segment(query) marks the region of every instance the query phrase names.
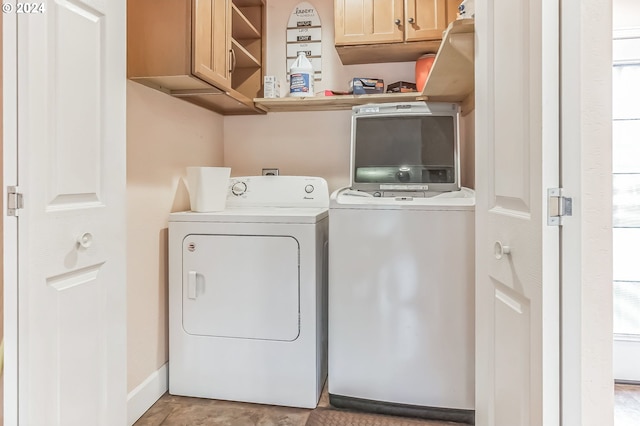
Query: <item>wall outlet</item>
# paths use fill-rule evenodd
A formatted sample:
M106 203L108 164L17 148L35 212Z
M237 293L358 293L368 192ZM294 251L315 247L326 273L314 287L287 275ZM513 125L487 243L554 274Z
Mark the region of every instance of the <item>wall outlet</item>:
M279 169L277 168L263 168L262 171L262 175L265 176L278 176L279 174Z

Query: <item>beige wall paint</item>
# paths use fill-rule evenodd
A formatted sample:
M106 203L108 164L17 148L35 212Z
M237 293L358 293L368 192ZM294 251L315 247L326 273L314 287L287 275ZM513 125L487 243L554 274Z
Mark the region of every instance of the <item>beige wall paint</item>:
M350 116L350 111L329 112L303 112L271 113L264 116L226 116L224 129L225 165L231 167L233 176L261 174L262 167L279 167L281 174L322 176L329 182L330 191L349 184ZM327 89L347 90L349 80L354 77L384 78L386 84L401 80L415 81L415 62L342 66L334 46L333 0L317 0L312 2L320 15L322 26L322 51L323 79L316 82L315 92ZM283 93L287 92L285 40L287 22L293 8L298 4L299 0L284 0L267 3L267 74L277 76L283 85ZM473 187L473 121L466 116L460 133L466 136L461 148L465 170L463 174L463 185Z
M302 112L272 113L258 117L225 117L225 165L232 167L232 175L259 175L263 167L279 168L282 175L306 175L323 177L329 182L330 191L349 184L349 168L350 148L349 143L350 121L350 111L335 111L333 112Z
M132 82L127 81L127 203L128 231L127 252L129 261L127 268L128 304L127 308L128 320L128 391L133 389L168 361L167 276L167 221L169 212L189 209L188 193L183 180L186 166L220 166L223 162L223 117L217 114Z

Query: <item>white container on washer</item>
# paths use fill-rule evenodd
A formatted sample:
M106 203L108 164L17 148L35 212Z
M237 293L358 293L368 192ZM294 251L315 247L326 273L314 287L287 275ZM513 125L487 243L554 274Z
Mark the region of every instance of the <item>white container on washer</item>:
M312 64L306 57L306 53L301 51L292 65L290 69L290 88L289 95L296 97L305 97L314 96L314 70Z

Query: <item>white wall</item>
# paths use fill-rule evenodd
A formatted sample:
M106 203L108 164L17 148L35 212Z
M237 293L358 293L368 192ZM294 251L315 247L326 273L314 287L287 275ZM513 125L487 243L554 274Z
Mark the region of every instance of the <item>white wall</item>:
M128 391L132 390L168 361L167 280L167 220L170 212L189 209L188 193L182 180L186 166L220 166L223 162L223 117L217 114L130 81L127 84L127 195L128 239L127 244L128 264L127 268L128 362Z

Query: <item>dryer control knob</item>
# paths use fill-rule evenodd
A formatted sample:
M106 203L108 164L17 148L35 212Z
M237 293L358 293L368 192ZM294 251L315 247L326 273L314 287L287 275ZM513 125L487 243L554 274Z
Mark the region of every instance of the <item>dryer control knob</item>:
M314 186L309 184L305 186L305 192L308 193L312 193L314 190L315 189Z
M231 189L232 193L236 196L239 196L245 193L247 189L247 186L245 182L237 182L232 185Z

